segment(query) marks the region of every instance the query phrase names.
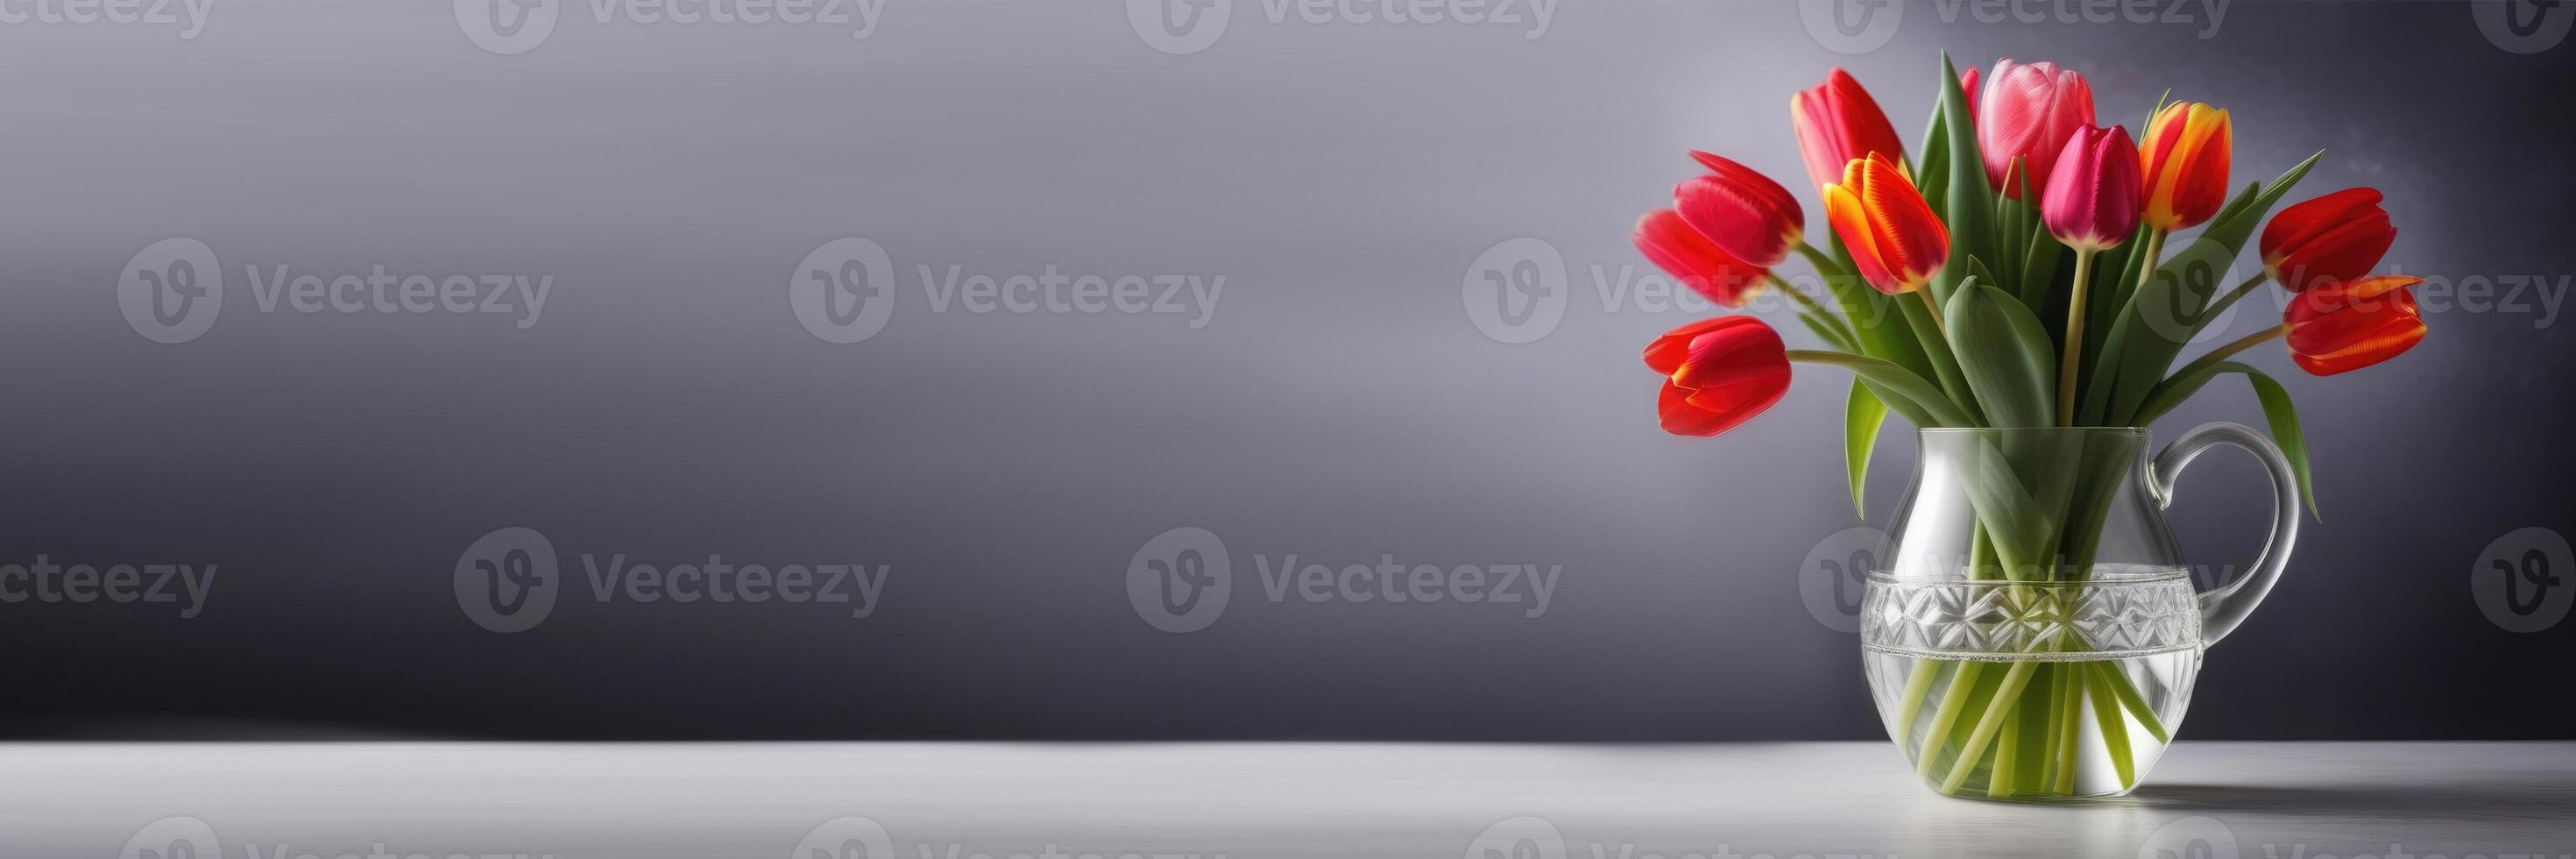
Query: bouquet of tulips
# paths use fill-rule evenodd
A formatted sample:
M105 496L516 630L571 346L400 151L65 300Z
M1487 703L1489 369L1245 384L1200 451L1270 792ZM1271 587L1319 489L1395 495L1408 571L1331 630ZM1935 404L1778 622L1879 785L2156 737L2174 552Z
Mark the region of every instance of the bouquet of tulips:
M1999 61L1980 84L1978 69L1960 75L1945 56L1933 118L1910 154L1870 94L1840 68L1791 101L1792 126L1831 230L1822 249L1805 241L1801 204L1779 183L1722 155L1690 153L1706 172L1676 186L1672 204L1639 220L1632 241L1652 261L1723 308L1744 308L1759 291L1776 287L1824 348L1788 350L1776 329L1751 315L1729 315L1687 323L1654 340L1643 360L1664 379L1658 404L1663 428L1678 435L1715 436L1765 410L1785 395L1793 362L1832 365L1853 373L1845 424L1845 464L1855 507L1879 429L1890 412L1921 428L2145 427L2221 375L2239 375L2253 386L2272 435L2313 510L2303 435L2291 398L2270 375L2231 358L2251 347L2282 338L2298 368L2321 377L2368 367L2409 350L2426 331L2409 289L2419 278L2372 274L2395 237L2377 191L2355 187L2292 205L2263 221L2321 155L2230 194L2231 121L2227 111L2195 102L2158 103L2136 142L2123 126L2100 127L2084 77L2048 62ZM1980 511L1965 578L2057 583L2086 581L2096 538L2079 502L2016 516ZM1987 698L1940 702L1932 730L1918 739L1896 736L1935 782L1956 793L1987 740L2004 707L2049 705L1985 691ZM2175 365L2202 328L2270 281L2288 291L2280 324ZM2072 690L2089 681L2113 711L2127 703L2158 742L2170 739L2127 681L2114 671L2059 685ZM2232 285L2221 280L2261 226L2260 272ZM2074 762L2025 759L2023 782L2065 781ZM1795 254L1816 269L1813 292L1773 272ZM1911 724L1934 665L1916 673L1900 724ZM2010 462L1998 470L2078 471L2070 462ZM2108 484L2119 472L2085 463L2074 480ZM2126 749L2112 750L2122 790L2133 783ZM2059 714L2032 710L2030 724L2062 724ZM1955 768L1944 781L1935 761Z

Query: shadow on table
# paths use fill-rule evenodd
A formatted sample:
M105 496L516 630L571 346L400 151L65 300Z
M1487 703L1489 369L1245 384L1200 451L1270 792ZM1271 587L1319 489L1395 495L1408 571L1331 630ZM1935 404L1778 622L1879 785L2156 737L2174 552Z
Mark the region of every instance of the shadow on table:
M2530 818L2561 820L2576 818L2576 789L2564 783L2523 783L2515 784L2319 787L2278 787L2246 785L2151 784L2137 788L2129 797L2136 804L2153 808L2192 811L2246 811L2335 816L2432 815L2511 819Z

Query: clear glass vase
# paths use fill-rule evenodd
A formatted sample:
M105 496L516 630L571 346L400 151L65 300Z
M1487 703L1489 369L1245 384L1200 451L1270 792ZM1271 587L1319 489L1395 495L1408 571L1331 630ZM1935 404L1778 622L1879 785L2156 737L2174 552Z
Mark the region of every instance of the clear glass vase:
M2296 538L2300 500L2288 463L2267 438L2241 425L2218 423L2194 428L2150 461L2144 428L1931 429L1918 431L1918 470L1865 588L1860 619L1866 674L1889 734L1924 781L1944 795L2044 802L2121 795L2134 788L2159 758L2182 720L2204 651L2241 622L2277 580ZM2248 449L2267 466L2275 491L2271 540L2253 565L2225 586L2202 594L2161 513L2172 498L2172 478L2195 456L2218 444Z

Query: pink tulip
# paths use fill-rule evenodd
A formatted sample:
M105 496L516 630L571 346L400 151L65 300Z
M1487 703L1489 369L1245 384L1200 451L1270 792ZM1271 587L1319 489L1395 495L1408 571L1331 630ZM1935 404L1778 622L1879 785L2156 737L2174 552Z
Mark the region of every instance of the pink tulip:
M2042 196L2042 216L2047 227L2059 241L2078 251L2096 251L2117 246L2133 235L2143 210L2141 167L2136 148L2122 126L2105 129L2089 127L2077 129L2053 160L2053 170Z
M2022 159L2032 188L2046 188L2061 149L2074 131L2094 124L2094 108L2089 86L2079 74L2046 61L2024 65L2007 58L1997 62L1976 108L1977 139L1991 183L2011 198L2019 199L2019 182L2006 186L2006 176L2016 158Z

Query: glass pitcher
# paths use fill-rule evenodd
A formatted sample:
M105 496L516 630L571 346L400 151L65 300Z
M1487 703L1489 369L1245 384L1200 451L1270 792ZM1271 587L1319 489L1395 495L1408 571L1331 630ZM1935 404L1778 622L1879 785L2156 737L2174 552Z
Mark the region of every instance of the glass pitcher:
M2043 801L2122 795L2135 787L2170 743L2186 709L2203 651L2237 626L2272 587L2288 560L2299 525L2300 493L2287 461L2265 436L2240 424L2212 423L2191 430L2149 461L2146 428L1920 429L1917 472L1864 590L1860 619L1866 674L1888 732L1923 779L1943 794L2008 800ZM2253 452L2269 472L2274 490L2272 536L2250 569L2225 586L2200 594L2163 516L2178 472L2200 453L2222 444Z

